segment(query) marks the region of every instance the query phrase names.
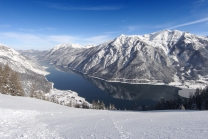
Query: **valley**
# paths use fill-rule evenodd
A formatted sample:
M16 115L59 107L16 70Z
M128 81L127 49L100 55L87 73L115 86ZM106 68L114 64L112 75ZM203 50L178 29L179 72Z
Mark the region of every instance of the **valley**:
M208 137L208 38L208 0L0 0L0 139L203 139Z
M88 47L84 47L74 44L61 44L50 50L42 56L39 59L55 65L60 65L95 78L103 79L109 82L120 82L138 84L160 84L174 86L182 88L191 88L189 89L203 88L207 85L208 79L207 67L208 67L207 57L208 53L208 38L199 36L189 33L176 30L162 30L164 31L155 32L150 34L129 36L123 35L120 36L111 41L105 42L97 46Z
M173 99L179 97L180 88L162 85L135 84L124 83L114 82L107 82L103 80L98 79L89 77L89 76L74 72L67 68L60 66L51 65L46 63L41 62L41 65L48 67L46 70L51 73L46 76L49 81L54 83L54 87L58 89L65 90L72 90L78 93L81 97L85 98L88 102L92 103L93 100L98 101L103 101L107 107L110 103L114 104L117 109L126 109L130 110L135 104L135 102L138 106L147 105L153 105L160 101L160 98L163 97L167 99ZM193 90L186 90L187 93L195 91Z

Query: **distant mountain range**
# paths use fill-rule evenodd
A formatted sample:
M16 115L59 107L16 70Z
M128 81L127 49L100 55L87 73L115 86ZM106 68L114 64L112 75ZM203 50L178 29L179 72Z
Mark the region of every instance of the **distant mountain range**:
M42 66L41 66L37 63L29 58L24 56L18 52L13 49L1 44L0 45L0 65L4 66L4 65L8 64L11 69L19 73L22 85L26 96L29 96L33 86L35 89L36 90L41 91L47 93L49 93L52 88L52 83L47 81L44 75L48 74Z
M18 50L18 52L25 56L30 58L31 59L36 60L41 58L45 56L45 54L49 51L47 50L43 51L37 50L30 49L32 50Z
M162 31L144 35L142 36L138 35L130 36L122 35L114 39L114 40L103 43L97 46L85 47L73 44L61 44L45 53L43 57L41 55L41 60L47 61L53 64L61 65L93 77L100 78L108 81L115 82L141 83L150 84L166 84L184 87L193 88L206 86L208 82L208 38L195 35L188 32L184 32L176 30L164 30Z

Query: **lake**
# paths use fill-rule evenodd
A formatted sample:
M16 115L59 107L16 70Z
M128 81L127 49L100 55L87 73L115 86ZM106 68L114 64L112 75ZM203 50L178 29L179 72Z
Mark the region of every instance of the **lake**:
M45 63L39 63L43 66L49 67L46 70L51 73L45 77L49 80L49 81L54 83L54 88L56 88L62 90L71 90L77 92L79 96L84 97L88 102L92 103L93 99L96 101L99 100L104 102L108 107L109 103L114 104L117 109L131 109L135 104L135 102L138 106L142 106L143 104L148 105L153 105L157 103L160 99L162 96L166 99L173 99L179 97L178 92L178 91L182 89L176 87L161 85L157 85L135 84L131 84L115 82L107 82L103 80L98 79L89 77L89 76L78 73L76 73L67 68L66 68L59 66L55 66Z

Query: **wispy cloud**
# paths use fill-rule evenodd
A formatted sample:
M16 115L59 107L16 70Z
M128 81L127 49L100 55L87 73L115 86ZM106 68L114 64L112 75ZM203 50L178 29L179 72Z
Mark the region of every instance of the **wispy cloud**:
M43 3L43 2L40 3L50 8L62 10L82 10L93 11L97 11L112 10L118 10L123 8L123 6L121 5L105 6L68 6L62 5L58 3L54 3L46 2Z
M127 28L129 32L137 30L140 30L146 28L157 28L149 25L143 25L139 24L141 25L133 25L127 26ZM126 27L125 26L125 28L126 28Z
M74 41L78 39L77 37L64 35L54 36L48 35L50 36L42 35L37 35L22 33L10 32L6 32L4 33L0 33L0 37L4 39L14 39L22 43L39 43L48 42L65 43L69 43Z
M42 37L30 34L19 33L13 32L2 32L4 33L0 33L0 38L3 39L12 39L17 40L17 41L26 43L31 42L42 42L45 40L43 39L42 38Z
M111 34L120 33L122 31L110 31L106 32L103 33L107 34Z
M208 0L196 0L194 1L193 1L189 8L190 8L190 9L192 13L192 15L194 15L200 17L207 16L208 10L207 6L208 8Z
M31 32L41 31L46 30L48 31L55 30L55 28L47 27L45 28L40 28L36 29L24 28L19 28L20 31Z
M171 29L172 29L186 26L200 23L208 21L208 17L207 17L205 18L204 18L197 20L185 23L176 25L174 26L168 28Z
M29 29L21 28L18 30L23 31L33 32L38 30L36 29ZM40 29L39 28L39 30L40 30Z
M193 4L201 4L207 1L208 0L196 0L198 1L194 1Z
M138 29L140 27L138 26L129 26L127 27L129 31L133 31Z
M192 8L197 8L195 9L201 8L207 5L206 1L207 3L208 1L208 0L195 0L197 1L193 1L191 7Z
M11 46L15 49L50 49L54 47L56 45L62 43L73 43L80 44L84 46L90 44L92 44L97 45L112 39L109 35L104 35L88 37L73 36L67 35L45 35L28 33L10 32L0 32L0 42L6 45Z
M38 49L49 49L56 45L60 43L76 43L77 40L79 40L79 38L74 36L64 35L47 35L49 36L45 35L37 34L37 35L25 33L11 32L0 32L0 42L5 44L7 45L11 45L12 47L16 47L21 46L21 48L14 48L17 49L32 49L30 48L36 49L38 46Z
M73 36L61 35L59 36L47 36L46 39L47 41L61 43L66 43L75 42L73 41L78 40L78 38Z
M84 39L85 40L87 44L93 44L97 45L104 42L111 40L111 38L107 35L102 35L104 36L100 35L102 36L96 36Z

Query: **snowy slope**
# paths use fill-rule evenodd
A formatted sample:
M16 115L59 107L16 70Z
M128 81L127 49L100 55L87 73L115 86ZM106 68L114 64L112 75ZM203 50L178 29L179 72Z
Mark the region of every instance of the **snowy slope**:
M25 57L18 52L13 49L8 47L4 45L0 45L0 63L4 65L7 63L8 63L11 68L16 71L20 73L27 73L27 70L33 71L33 72L44 75L49 74L37 63L36 63L30 59L26 57Z
M30 98L8 96L0 94L0 138L10 139L17 138L30 138L28 139L43 138L47 139L56 138L71 138L76 139L80 138L89 139L97 138L102 139L106 138L119 139L129 138L132 139L140 139L144 138L147 139L168 138L187 139L185 138L194 139L205 139L208 135L208 122L207 118L208 114L207 111L159 111L141 112L119 111L93 110L77 109L59 105L53 103Z
M42 60L47 61L48 61L54 64L66 66L67 65L74 60L75 60L75 59L78 54L79 53L90 47L93 47L91 46L84 47L77 44L60 44L58 45L49 51Z
M39 50L35 50L31 49L29 50L18 50L19 54L20 53L24 56L28 57L34 60L41 60L45 55L48 51L49 50L42 50L44 51Z
M0 65L4 65L8 64L10 68L19 73L20 79L26 96L28 96L32 89L32 85L34 85L35 89L41 91L46 92L44 93L50 92L50 91L52 87L52 83L48 82L45 77L46 73L47 74L49 73L45 71L45 69L36 62L27 57L24 56L18 52L13 49L8 47L4 45L0 45Z
M176 30L162 30L164 31L155 32L150 34L126 36L122 34L113 40L106 42L94 47L83 47L71 44L62 44L49 51L43 59L54 64L64 66L88 75L89 76L103 79L112 82L118 82L154 84L165 84L177 86L183 88L190 88L205 87L208 83L208 38L195 35L188 32L184 32Z
M191 88L202 87L206 86L208 77L208 61L207 57L208 55L208 39L204 37L197 36L193 34L187 32L183 32L176 30L162 30L164 31L156 32L151 34L140 36L139 35L129 36L122 35L118 37L112 41L100 45L91 49L86 50L81 54L73 61L69 63L69 67L76 70L94 77L102 78L108 81L116 81L134 83L142 83L159 84L163 83L171 85L175 85L180 87Z

